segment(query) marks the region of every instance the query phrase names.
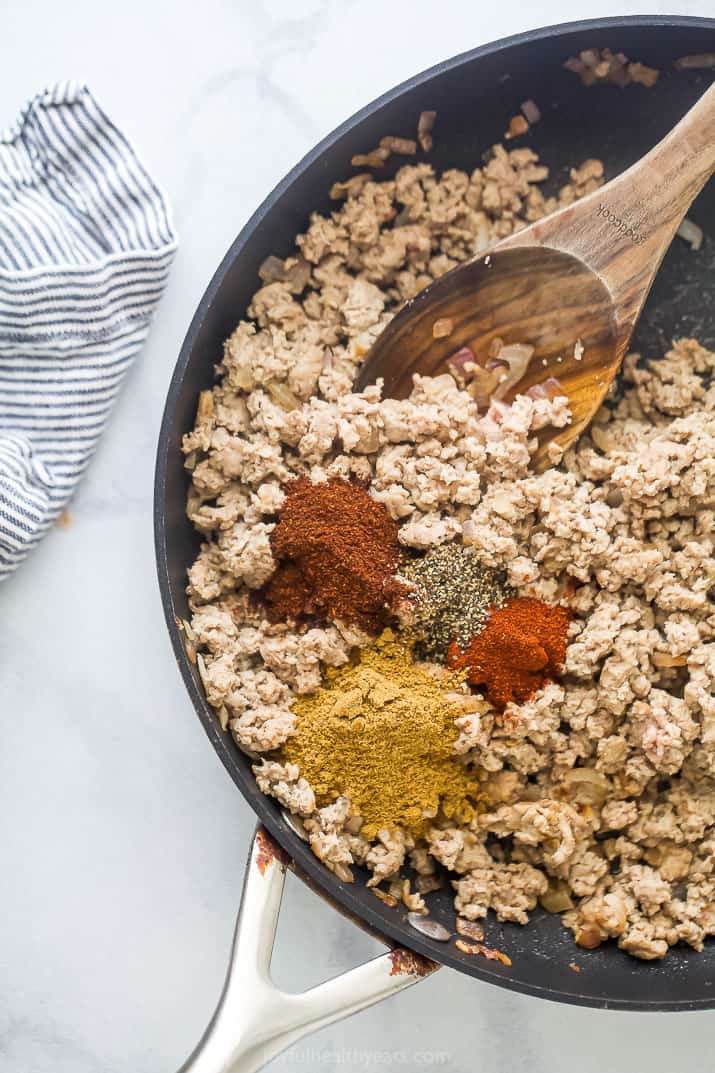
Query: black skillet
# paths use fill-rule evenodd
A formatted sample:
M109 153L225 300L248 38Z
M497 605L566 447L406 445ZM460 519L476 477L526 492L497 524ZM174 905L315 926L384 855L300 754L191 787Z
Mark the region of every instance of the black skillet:
M593 155L604 160L609 178L637 160L674 125L713 80L713 70L677 70L673 61L686 54L715 52L715 19L639 16L583 22L537 30L490 44L447 61L392 90L348 120L304 158L272 192L238 235L214 276L192 320L171 381L159 439L155 491L155 540L162 600L175 655L193 704L210 740L242 794L306 880L336 906L393 944L400 944L462 972L517 991L574 1004L635 1010L689 1010L715 1007L715 940L700 953L679 945L660 963L637 962L609 943L590 953L578 949L558 918L537 909L528 927L486 921L486 943L509 953L511 967L458 951L454 944L430 940L409 926L404 908L385 905L359 880L346 885L329 872L286 824L275 801L259 793L247 759L222 729L204 697L196 670L187 659L176 620L187 616L186 571L198 548L198 538L185 516L186 479L179 447L182 434L193 425L198 392L210 385L223 342L243 313L258 283L257 268L268 254L289 255L292 237L306 227L311 211L330 212L330 184L351 174L350 157L375 145L382 135L412 133L421 110L436 109L435 147L429 158L437 170L455 167L469 170L480 163L483 151L499 140L522 100L534 98L543 115L530 140L551 169L553 185L564 183L569 166ZM662 354L673 336L694 335L711 348L715 343L715 327L709 306L715 261L715 184L709 184L689 213L707 235L699 253L677 238L660 271L634 338L634 346L652 355ZM609 47L663 71L655 87L599 85L588 89L562 66L565 59L588 47ZM430 915L453 931L455 921L450 890L429 895Z

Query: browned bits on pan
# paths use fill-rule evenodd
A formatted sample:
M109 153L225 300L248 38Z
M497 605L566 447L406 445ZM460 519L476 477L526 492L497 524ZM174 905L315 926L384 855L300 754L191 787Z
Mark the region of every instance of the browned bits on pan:
M465 918L457 916L455 924L456 929L459 934L476 942L481 942L484 938L484 927L478 922L474 921L470 921Z
M420 146L425 153L430 152L433 146L433 137L432 133L437 115L436 111L423 111L419 116L417 133Z
M512 962L508 955L501 951L493 948L488 947L480 943L468 943L461 939L456 941L455 945L461 952L472 955L479 955L484 957L489 960L496 960L508 967L512 966Z
M373 894L385 904L392 908L397 907L397 898L390 894L381 890L375 886L371 888Z
M445 338L452 334L454 326L453 321L449 318L440 318L433 323L432 334L434 339Z
M437 963L428 958L402 947L398 947L390 951L389 955L392 966L390 973L391 976L402 974L407 974L422 977L429 975L439 967Z
M504 136L507 141L526 133L529 129L529 124L523 115L515 115L510 119L508 128Z

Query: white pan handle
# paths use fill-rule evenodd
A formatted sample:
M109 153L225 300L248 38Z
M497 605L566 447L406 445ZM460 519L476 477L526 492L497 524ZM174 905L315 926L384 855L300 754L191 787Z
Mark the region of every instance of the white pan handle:
M438 968L436 963L403 948L396 948L335 978L298 994L285 993L275 988L270 977L270 965L287 864L286 856L263 828L258 827L251 847L228 972L218 1006L202 1039L179 1073L254 1073L287 1047L305 1035L364 1008L415 983Z

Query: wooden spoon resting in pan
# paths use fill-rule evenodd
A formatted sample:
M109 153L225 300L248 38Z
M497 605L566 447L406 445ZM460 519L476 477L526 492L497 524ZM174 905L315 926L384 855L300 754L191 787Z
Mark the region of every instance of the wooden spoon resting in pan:
M461 348L470 346L479 365L487 364L493 339L532 345L536 349L522 377L504 396L505 402L552 377L557 377L574 415L568 428L543 430L532 466L539 471L550 464L547 448L551 440L564 449L574 442L596 413L620 367L634 327L665 252L694 198L715 170L715 88L714 84L667 136L636 164L590 195L534 223L446 273L405 304L372 346L356 384L357 391L383 377L385 397L405 398L411 391L413 374L434 375L448 371L447 361Z

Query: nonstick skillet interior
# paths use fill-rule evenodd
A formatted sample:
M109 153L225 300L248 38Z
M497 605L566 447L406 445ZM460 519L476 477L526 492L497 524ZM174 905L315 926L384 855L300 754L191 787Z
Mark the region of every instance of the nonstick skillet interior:
M429 940L408 925L404 908L389 908L364 887L361 876L353 885L339 882L283 822L278 805L258 791L248 761L222 731L204 698L196 672L186 657L175 617L186 617L186 571L200 543L184 514L186 482L179 450L181 436L193 423L198 392L209 385L223 342L245 310L258 281L257 268L268 254L288 255L292 237L306 226L311 210L330 211L327 193L332 183L350 174L350 156L372 147L383 134L410 134L421 110L436 109L435 148L429 159L438 171L452 166L469 170L480 163L482 152L499 140L522 100L534 98L543 115L528 141L551 168L554 186L565 181L569 166L593 155L604 160L609 178L643 155L682 115L712 80L712 71L675 71L673 61L682 55L715 51L715 20L677 18L637 17L573 24L520 35L459 56L407 82L358 113L311 152L268 197L234 242L211 282L191 323L170 387L159 441L155 495L155 529L160 588L175 655L197 712L215 749L249 804L294 859L302 876L337 905L380 934L466 973L514 990L581 1005L648 1010L677 1010L715 1007L715 940L701 954L678 946L660 963L636 962L610 944L591 952L578 949L558 918L537 910L527 928L487 920L485 942L510 954L512 967L461 953L454 945ZM678 239L665 259L633 343L650 355L661 354L673 336L692 334L714 347L715 331L710 305L715 256L715 183L710 184L688 214L703 227L707 237L698 254ZM654 88L599 86L587 89L561 65L569 55L593 46L610 48L663 70ZM453 930L454 914L449 890L429 895L430 914Z

